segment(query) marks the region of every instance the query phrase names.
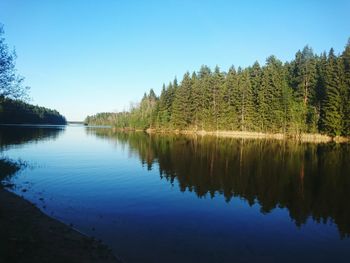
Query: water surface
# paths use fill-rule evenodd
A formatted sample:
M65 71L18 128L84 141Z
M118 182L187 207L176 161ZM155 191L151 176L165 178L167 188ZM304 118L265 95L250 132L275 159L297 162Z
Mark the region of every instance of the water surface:
M46 213L74 227L82 232L99 238L109 245L118 256L126 262L348 262L350 255L350 146L345 144L301 144L283 141L245 140L209 137L191 137L163 135L149 135L142 133L116 133L109 129L78 126L56 127L2 127L0 129L0 145L3 155L15 160L20 159L26 162L28 167L19 172L10 180L16 185L13 191L34 203Z

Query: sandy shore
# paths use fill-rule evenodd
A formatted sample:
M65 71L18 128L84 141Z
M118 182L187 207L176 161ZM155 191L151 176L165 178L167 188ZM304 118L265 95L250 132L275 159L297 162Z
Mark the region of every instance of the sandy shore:
M296 135L287 134L279 133L268 133L241 131L212 131L196 130L198 131L192 130L165 130L151 129L147 129L146 132L151 134L154 133L164 133L183 134L187 135L208 136L212 136L232 138L255 139L269 139L282 140L289 139L298 141L303 142L320 143L324 143L333 142L340 143L349 142L349 138L339 136L333 137L327 135L319 134L312 134L304 133Z
M94 239L84 235L64 224L45 215L31 203L16 195L4 189L0 185L0 262L17 263L47 263L83 263L90 263L94 262L111 263L120 262L105 245Z

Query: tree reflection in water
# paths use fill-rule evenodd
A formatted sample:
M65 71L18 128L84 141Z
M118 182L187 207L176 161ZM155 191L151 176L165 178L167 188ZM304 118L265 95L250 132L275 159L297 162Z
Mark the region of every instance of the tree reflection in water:
M109 129L87 129L87 132L106 139L115 140L119 143L128 144L131 151L139 156L141 162L151 169L154 163L158 163L161 177L173 184L177 182L181 190L193 192L200 198L208 195L213 198L217 195L223 195L228 203L234 197L244 198L251 205L259 203L262 213L268 213L276 207L287 208L290 216L297 226L301 226L310 218L318 222L335 222L342 237L348 237L350 233L350 144L321 144L299 143L292 141L251 140L225 138L166 135L155 134L151 135L139 132L131 133L114 132Z

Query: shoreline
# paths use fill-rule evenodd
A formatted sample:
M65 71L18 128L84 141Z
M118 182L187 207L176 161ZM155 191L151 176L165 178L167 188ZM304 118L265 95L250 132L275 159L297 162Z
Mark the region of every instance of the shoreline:
M45 214L33 204L21 197L7 190L0 185L0 198L1 202L0 211L0 262L14 262L27 263L42 262L53 263L57 262L75 263L84 262L91 263L95 262L108 263L117 263L121 261L116 258L108 247L96 239L89 237L69 226Z
M226 138L249 139L263 139L286 140L292 140L305 143L328 143L332 142L339 143L346 143L350 142L350 138L342 136L330 137L332 136L316 133L305 133L297 134L269 133L243 131L230 131L220 130L216 131L194 130L182 130L174 129L176 130L166 129L153 129L149 128L145 130L138 129L134 129L126 128L127 129L119 128L111 128L115 131L121 131L125 132L134 131L141 131L145 132L149 134L175 134L199 136L212 136Z

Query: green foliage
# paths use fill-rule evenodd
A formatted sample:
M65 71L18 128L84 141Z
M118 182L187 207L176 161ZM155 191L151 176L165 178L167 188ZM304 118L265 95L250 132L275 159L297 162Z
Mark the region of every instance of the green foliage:
M25 98L28 87L23 87L23 82L24 78L17 74L15 66L16 55L15 51L10 52L8 47L3 36L4 32L3 27L0 23L0 98L12 98L14 99Z
M20 100L24 100L27 99L27 93L28 87L24 87L23 84L24 78L17 74L15 65L16 55L15 51L10 52L3 36L4 33L2 25L0 23L0 124L66 124L66 119L56 111L42 107L31 105Z
M181 84L176 91L174 101L172 107L171 121L174 126L180 129L186 128L190 123L191 121L191 116L192 114L191 109L189 106L191 103L190 98L191 100L192 85L192 81L189 73L187 72L184 76Z
M213 71L208 67L203 65L198 72L186 73L178 85L177 79L163 87L159 98L151 91L148 96L146 93L140 103L131 107L128 112L99 114L87 118L86 122L90 124L107 124L122 128L140 129L155 128L159 129L198 130L233 130L299 134L306 132L314 133L319 132L333 136L350 134L350 41L341 56L336 56L332 48L328 56L324 53L319 56L315 55L310 47L306 46L303 50L296 53L295 59L289 62L283 63L274 56L267 58L265 65L261 66L256 62L251 67L234 69L233 65L226 74L217 67Z
M65 125L66 121L65 117L55 110L52 110L44 107L36 106L29 104L19 100L15 100L7 98L0 98L0 124L54 124Z
M342 99L343 113L343 121L342 134L348 136L350 136L350 38L341 57L343 65L344 74L343 75L344 83Z
M341 86L340 73L338 70L339 63L337 58L334 53L332 48L329 53L326 67L325 80L325 96L323 102L322 112L321 131L331 135L336 136L341 134L342 126L341 103Z

